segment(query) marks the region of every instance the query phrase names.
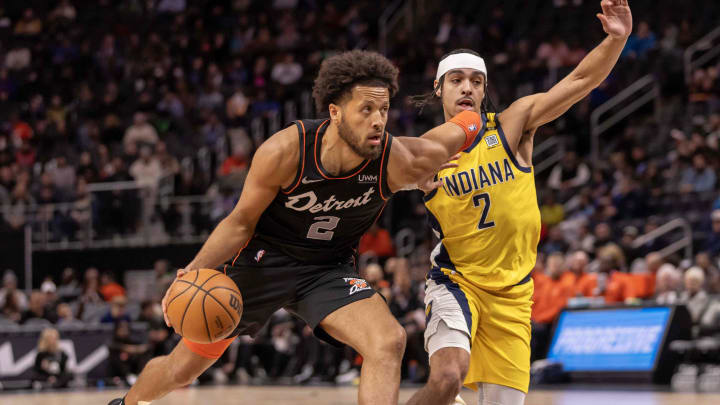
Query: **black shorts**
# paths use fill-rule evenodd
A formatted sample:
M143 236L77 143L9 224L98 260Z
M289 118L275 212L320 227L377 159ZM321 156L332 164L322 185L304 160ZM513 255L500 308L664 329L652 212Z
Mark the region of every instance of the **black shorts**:
M273 252L272 248L253 243L246 248L232 261L218 268L226 273L237 285L243 298L243 312L239 325L229 337L244 335L256 336L275 311L283 308L302 319L312 328L317 337L336 346L343 346L318 326L324 318L341 307L372 296L376 292L358 275L353 259L345 261L327 264L304 264L296 259L279 252Z

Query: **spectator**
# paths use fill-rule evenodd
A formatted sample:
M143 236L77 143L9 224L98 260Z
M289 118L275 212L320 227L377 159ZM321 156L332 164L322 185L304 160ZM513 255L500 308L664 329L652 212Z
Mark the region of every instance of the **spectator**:
M70 0L60 0L59 4L52 11L49 16L51 20L59 20L63 19L69 21L75 20L77 13L75 7L71 4Z
M250 100L246 97L242 90L240 86L236 86L234 93L227 99L226 106L226 114L232 123L242 119L246 114L248 110L250 104Z
M645 21L640 21L637 25L636 33L630 36L627 41L626 45L620 57L625 57L641 59L645 58L648 52L655 47L656 43L655 34L650 29L649 24Z
M106 271L101 274L100 280L100 284L99 291L105 301L110 302L116 297L125 297L126 295L125 289L119 284L115 280L114 274L112 272Z
M560 280L563 284L571 289L571 296L583 296L587 297L592 296L591 282L589 280L592 278L587 269L589 262L589 256L583 251L576 251L570 255L568 261L568 270L562 273Z
M672 305L677 303L679 299L678 292L680 288L682 279L682 273L675 268L672 264L666 263L661 266L657 273L657 280L655 285L654 298L656 303L660 305Z
M629 274L621 271L624 266L625 259L620 248L615 244L608 244L597 250L597 259L592 265L597 268L597 272L589 275L587 279L582 281L578 287L585 293L591 291L593 297L604 297L606 304L613 304L630 302L638 297L632 279Z
M52 175L52 180L53 184L57 189L61 196L61 200L68 200L73 194L76 181L76 172L73 166L69 165L65 156L58 156L55 160L55 167L50 172Z
M635 247L634 243L639 235L639 231L637 227L633 226L627 226L623 228L622 236L620 242L621 247L625 256L626 256L628 261L632 263L641 256L641 249Z
M568 250L568 245L565 241L562 229L559 226L549 227L547 238L543 242L542 246L541 251L546 254L551 254L557 252L564 252Z
M171 154L167 149L166 143L161 141L162 142L158 142L155 148L155 158L158 162L161 168L161 178L163 179L168 177L173 178L179 174L180 170L180 165L176 157Z
M110 307L108 312L100 319L100 323L116 324L120 322L130 322L131 319L126 309L127 304L127 300L124 296L118 295L112 298L110 302Z
M66 267L62 272L60 282L57 291L58 298L62 301L69 302L74 300L79 297L82 292L82 289L76 277L76 274L74 269L70 267Z
M76 318L73 313L72 308L69 303L62 302L57 305L56 310L58 317L57 324L63 326L70 325L81 326L85 324Z
M149 324L158 321L163 321L163 316L162 309L159 303L155 301L151 300L146 300L141 303L141 309L140 314L137 320L139 322L145 322Z
M66 388L73 377L68 368L68 356L59 344L59 333L56 329L50 328L46 328L42 332L37 345L37 354L35 360L33 371L34 372L33 385L36 389L43 388Z
M659 270L665 262L660 253L656 252L652 252L645 256L645 271L638 274L632 274L631 277L636 293L639 298L650 298L655 294L657 274Z
M147 187L155 191L163 174L163 169L160 164L160 163L152 154L152 150L147 146L140 147L140 157L130 166L129 173L141 187Z
M170 263L164 259L159 259L154 262L153 268L155 281L153 298L158 300L162 299L165 293L175 279L176 274L170 271Z
M49 323L54 323L56 320L56 316L47 309L47 297L43 292L37 291L31 292L28 308L22 315L19 322L20 324L33 323L40 323L44 322Z
M234 146L232 155L227 158L222 164L219 170L219 176L232 176L235 183L242 183L249 167L249 162L250 144L249 143L239 144Z
M99 291L99 272L96 268L92 267L87 269L84 275L84 280L82 288L82 293L78 300L82 303L89 303L94 304L103 302L102 298Z
M17 289L17 277L13 271L9 269L6 269L3 275L3 285L0 289L0 308L4 308L9 301L12 301L14 306L17 306L18 310L24 311L28 305L28 299L22 291Z
M358 250L358 254L372 253L378 257L382 258L386 258L394 255L395 249L390 233L385 229L381 228L377 223L374 223L361 239Z
M542 206L540 208L542 223L547 226L551 227L560 223L565 219L565 214L563 205L556 200L555 193L549 192L545 194Z
M445 44L449 41L455 30L453 22L453 16L451 12L447 12L443 14L440 20L440 24L435 39L435 43L439 45Z
M154 320L149 323L148 342L147 349L142 362L142 366L138 369L142 369L147 362L151 359L160 356L165 356L171 353L176 343L175 339L172 338L169 330L162 319L158 320Z
M293 53L288 53L283 57L282 61L275 64L272 70L271 77L273 80L285 86L288 86L294 84L299 81L303 73L302 66L296 62Z
M703 154L699 153L693 156L692 162L693 162L692 166L684 170L682 176L682 183L681 190L685 192L705 192L713 190L716 183L716 176L714 170L707 165L706 158Z
M547 278L545 282L533 292L533 304L531 317L532 323L532 345L533 360L543 357L549 343L549 336L553 323L562 310L566 305L568 300L573 294L573 288L561 279L564 267L564 257L562 253L557 252L549 255L545 266Z
M24 10L22 18L16 23L14 30L14 34L19 36L32 37L36 36L42 32L43 24L41 19L35 16L34 12L32 8L28 8Z
M698 324L701 317L707 308L709 303L709 297L706 291L703 290L703 286L705 281L705 276L701 268L697 267L692 267L684 273L684 290L680 296L679 302L686 305L690 314L694 324Z
M133 119L133 123L126 131L123 140L124 146L133 145L138 146L138 143L144 143L150 145L155 145L159 140L157 132L155 128L147 122L147 116L142 112L135 112Z
M369 263L364 269L361 273L361 277L365 279L371 287L377 291L379 291L384 288L388 288L389 284L384 278L382 266L376 263Z
M537 59L544 62L546 66L549 70L553 70L568 64L566 62L570 54L570 51L566 43L558 35L554 35L549 42L542 42L538 48L536 55Z
M562 195L573 195L581 187L585 185L590 179L590 171L587 165L583 162L579 161L576 152L569 151L565 153L561 162L554 166L547 181L548 186Z
M141 368L141 363L148 348L148 346L139 342L131 337L129 322L126 320L119 320L115 325L113 337L112 341L109 346L109 373L112 378L113 383L117 386L133 385Z

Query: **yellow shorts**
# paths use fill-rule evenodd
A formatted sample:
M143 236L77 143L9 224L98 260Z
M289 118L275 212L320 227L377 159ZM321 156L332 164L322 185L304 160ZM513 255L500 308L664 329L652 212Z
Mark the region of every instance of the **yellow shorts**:
M533 280L497 291L484 290L470 283L462 275L443 268L440 275L436 267L431 273L431 278L427 283L425 302L428 321L425 334L426 344L435 331L440 320L444 321L449 328L464 331L471 339L471 353L469 370L463 384L472 389L477 389L477 383L491 383L510 387L527 393L529 384L531 327L530 322L533 288Z

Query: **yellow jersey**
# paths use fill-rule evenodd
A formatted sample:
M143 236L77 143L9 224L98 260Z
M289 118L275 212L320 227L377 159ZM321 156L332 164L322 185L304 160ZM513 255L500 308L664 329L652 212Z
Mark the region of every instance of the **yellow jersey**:
M501 127L494 113L482 113L483 127L471 146L463 151L458 161L458 167L445 169L438 173L437 178L443 185L425 196L429 222L440 241L431 254L432 268L428 277L445 279L450 272L457 273L468 283L482 289L497 290L525 282L535 264L541 226L540 216L532 167L524 167L520 165L511 150Z

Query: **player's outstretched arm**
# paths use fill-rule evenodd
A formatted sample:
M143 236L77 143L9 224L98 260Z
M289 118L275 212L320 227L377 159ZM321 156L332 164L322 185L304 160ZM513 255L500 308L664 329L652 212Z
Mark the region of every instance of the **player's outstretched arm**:
M590 52L570 74L545 93L540 93L519 99L499 115L500 122L519 122L524 123L522 131L506 134L512 146L517 147L523 134L531 132L538 127L557 118L565 112L573 105L585 97L607 77L617 61L632 30L632 15L627 0L601 0L602 13L596 14L602 24L604 31L609 35L599 45Z
M388 184L393 192L405 189L414 189L421 183L426 182L429 176L434 175L453 156L459 151L465 149L474 139L482 127L482 121L480 115L472 111L464 111L449 121L428 131L420 137L394 137L388 164Z
M298 136L296 126L291 126L279 132L271 137L259 147L254 156L239 200L231 213L219 223L194 259L184 270L192 270L202 268L213 268L219 266L243 248L254 234L255 227L261 215L275 197L281 187L290 183L296 174L298 153Z

